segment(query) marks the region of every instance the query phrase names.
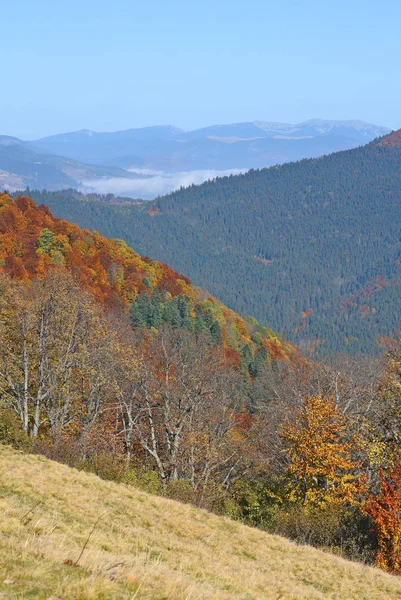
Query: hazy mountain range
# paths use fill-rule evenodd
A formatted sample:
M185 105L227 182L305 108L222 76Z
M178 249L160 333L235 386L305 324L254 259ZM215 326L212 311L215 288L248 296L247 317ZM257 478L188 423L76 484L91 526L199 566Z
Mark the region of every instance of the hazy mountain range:
M100 166L83 164L73 159L47 153L31 144L10 136L0 136L0 189L6 189L12 191L28 187L39 189L55 190L73 187L80 187L85 180L93 180L98 181L117 178L132 179L145 176L135 175L125 170L115 167Z
M84 163L112 165L127 169L134 168L159 169L176 172L203 169L221 169L262 167L357 146L387 133L388 129L356 121L326 121L315 120L296 125L264 122L260 121L225 125L216 125L187 132L171 126L159 126L108 133L99 133L87 130L57 135L34 141L34 146L52 154L64 155Z
M72 187L87 191L122 194L133 197L152 198L180 187L202 182L215 176L320 156L341 150L350 149L368 142L389 132L386 128L358 121L336 121L313 120L298 124L273 123L260 121L212 126L192 131L184 131L172 126L157 126L114 132L100 133L88 130L60 134L32 141L23 141L9 136L0 136L0 186L12 190L27 187L53 190Z

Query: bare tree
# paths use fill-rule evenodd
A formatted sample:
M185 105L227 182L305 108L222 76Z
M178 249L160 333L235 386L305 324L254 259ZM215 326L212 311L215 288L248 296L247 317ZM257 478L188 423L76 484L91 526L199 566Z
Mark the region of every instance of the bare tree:
M105 400L105 390L109 385L108 360L109 350L113 342L113 334L108 330L106 320L102 312L89 295L82 291L69 274L54 270L44 280L36 280L29 286L3 280L0 313L0 334L2 343L0 350L0 386L2 403L15 411L20 418L22 426L33 438L37 437L41 426L47 427L55 435L78 419L88 428L92 426Z
M228 487L243 463L247 450L246 438L251 436L247 432L239 432L237 413L243 399L241 393L241 377L225 364L223 352L211 347L205 341L197 340L187 332L165 328L156 335L149 334L139 349L139 363L136 376L126 382L125 388L120 389L119 401L123 431L127 448L135 442L139 444L157 470L164 486L170 481L185 479L200 496L204 495L211 481Z

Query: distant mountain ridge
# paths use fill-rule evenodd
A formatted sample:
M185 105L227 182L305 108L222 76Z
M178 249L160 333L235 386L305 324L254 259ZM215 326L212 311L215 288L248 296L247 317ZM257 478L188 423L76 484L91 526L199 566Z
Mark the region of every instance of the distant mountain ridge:
M316 157L336 151L353 148L391 132L387 128L358 121L311 120L298 124L272 123L260 121L214 125L191 131L184 131L171 125L147 127L114 132L97 132L86 130L55 135L30 142L32 148L72 158L86 163L111 165L128 169L132 168L163 169L174 172L201 169L258 168L304 158Z
M220 133L224 135L236 135L241 138L241 132L245 140L247 135L255 134L261 137L274 137L279 135L293 139L302 139L305 137L316 137L321 136L333 131L339 132L339 136L346 134L355 139L362 141L370 140L384 135L390 131L386 128L356 120L342 121L314 119L308 121L297 124L293 124L259 121L241 123L229 125L219 125L187 132L184 137L190 136L195 138L204 137L208 132L215 133Z
M176 127L171 125L142 127L112 132L98 132L87 129L53 135L31 142L37 146L48 142L71 141L83 142L89 138L108 139L137 139L141 140L158 139L178 139L182 140L207 137L209 133L221 133L231 135L237 135L245 140L249 134L257 134L261 137L272 137L279 132L286 136L296 134L300 138L307 133L315 136L324 134L334 130L343 130L352 131L354 136L359 135L363 138L379 137L389 132L389 128L370 124L360 120L345 120L341 121L333 120L312 119L298 124L260 121L246 122L227 124L218 124L188 131Z
M9 136L0 136L0 190L5 189L12 191L29 187L37 189L59 190L63 188L80 187L83 180L97 180L107 178L134 178L133 174L115 166L87 165L70 158L54 154L47 153L41 149L37 149L28 142Z
M262 168L291 161L322 156L362 145L389 132L386 128L358 121L334 121L313 120L298 124L273 123L260 121L215 125L187 132L171 125L146 127L113 132L96 132L88 129L55 135L34 141L26 141L10 136L0 136L0 189L12 191L26 188L56 190L72 188L85 192L112 193L131 197L151 199L161 194L229 172L245 171L252 168ZM159 183L137 181L159 177L163 180ZM167 180L172 176L172 184Z

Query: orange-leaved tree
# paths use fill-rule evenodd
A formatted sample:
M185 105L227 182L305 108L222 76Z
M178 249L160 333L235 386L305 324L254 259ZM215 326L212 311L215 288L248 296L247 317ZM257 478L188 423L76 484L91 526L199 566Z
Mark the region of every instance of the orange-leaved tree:
M394 572L401 572L401 460L398 458L393 466L386 470L379 469L380 485L380 489L378 495L369 497L363 507L364 512L372 517L375 523L376 532L379 546L379 550L376 559L376 565L382 569Z
M322 508L330 504L357 504L364 486L360 471L360 463L353 459L352 455L356 449L356 438L349 436L346 421L332 397L315 396L307 397L292 419L283 426L280 433L285 445L284 451L287 455L289 462L286 474L287 484L286 492L288 501L301 503L306 507L314 506Z

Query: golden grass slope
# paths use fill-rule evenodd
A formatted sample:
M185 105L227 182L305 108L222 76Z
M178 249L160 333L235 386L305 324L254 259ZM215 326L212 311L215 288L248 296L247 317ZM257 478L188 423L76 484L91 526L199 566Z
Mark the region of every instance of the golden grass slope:
M96 476L77 471L40 457L18 453L0 445L0 598L120 599L197 600L267 599L272 600L401 600L401 580L375 569L352 563L309 547L299 547L286 540L186 505L147 494L130 487L101 480ZM91 531L91 536L77 566L74 566Z

